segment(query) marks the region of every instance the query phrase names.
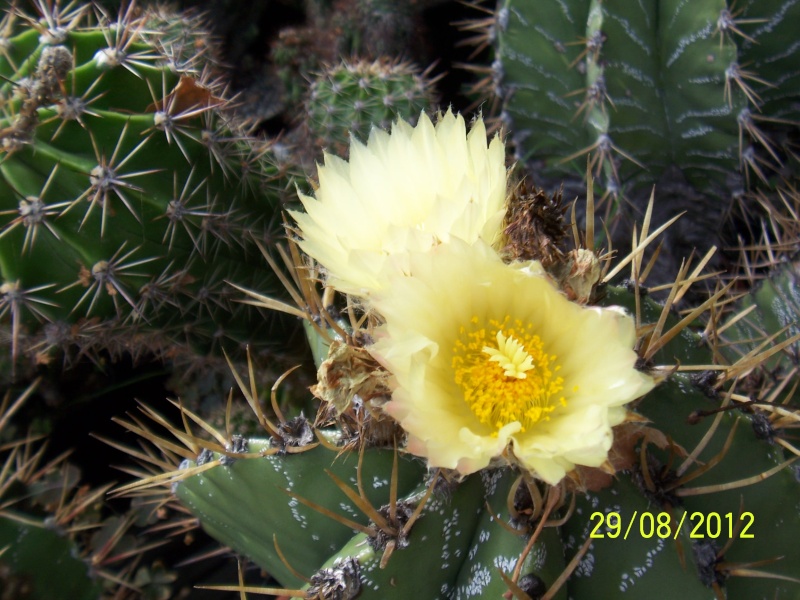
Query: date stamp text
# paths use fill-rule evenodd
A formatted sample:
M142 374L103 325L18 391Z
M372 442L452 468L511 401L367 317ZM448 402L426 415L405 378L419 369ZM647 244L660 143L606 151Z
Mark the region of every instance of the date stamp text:
M683 527L688 528L690 539L716 539L721 537L747 539L754 539L754 533L748 533L755 520L752 512L745 511L740 514L712 512L705 513L697 511L691 513L684 511L679 521L675 522L668 512L635 511L629 519L624 519L617 511L604 513L595 511L591 515L589 520L595 524L589 536L595 539L607 538L614 539L618 538L627 539L632 531L645 539L656 537L663 539L677 539Z

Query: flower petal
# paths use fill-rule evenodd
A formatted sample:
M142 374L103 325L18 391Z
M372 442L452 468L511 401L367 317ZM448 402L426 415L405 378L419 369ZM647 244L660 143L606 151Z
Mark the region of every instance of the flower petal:
M624 420L624 405L652 389L653 379L635 369L635 329L632 318L616 309L579 306L561 294L537 263L504 264L489 245L480 241L470 244L454 239L422 253L408 254L406 275L390 277L385 288L371 296L371 306L386 319L369 351L394 375L397 387L386 409L410 435L409 450L427 458L432 467L454 468L465 474L483 468L504 454L549 483L555 483L576 465L598 466L605 461L613 439L611 427ZM500 364L526 364L523 372Z
M426 250L453 237L472 243L481 237L489 244L500 237L505 208L506 178L503 142L496 136L487 147L485 127L481 119L476 120L468 135L463 117L448 110L435 125L423 112L415 128L403 121L395 122L391 134L374 128L366 144L351 140L349 163L327 153L318 171L319 185L313 196L299 194L306 213L290 211L301 233L300 247L327 269L327 283L342 292L364 296L383 288L388 277L407 268L407 253Z

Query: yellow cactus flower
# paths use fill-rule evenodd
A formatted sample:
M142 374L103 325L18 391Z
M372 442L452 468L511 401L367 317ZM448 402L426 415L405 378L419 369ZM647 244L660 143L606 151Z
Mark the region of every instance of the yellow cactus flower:
M430 466L456 469L465 475L482 468L500 456L517 463L548 483L555 484L577 465L601 466L612 444L612 427L625 419L624 405L652 389L653 378L635 369L635 324L621 309L578 306L560 293L536 262L504 264L493 249L480 242L470 245L455 240L409 258L409 272L392 279L384 292L374 294L370 303L385 319L369 352L394 375L397 387L385 408L409 434L409 451L427 458Z
M408 253L426 250L453 237L471 243L480 238L490 243L500 236L506 195L506 174L503 142L496 136L488 145L484 123L478 118L467 135L464 118L449 111L434 125L423 112L415 128L401 120L394 123L391 134L374 128L366 144L351 140L349 162L328 154L318 170L319 184L314 197L299 194L306 212L291 212L301 233L300 248L326 268L328 283L341 292L364 296L383 287L388 273L406 270Z

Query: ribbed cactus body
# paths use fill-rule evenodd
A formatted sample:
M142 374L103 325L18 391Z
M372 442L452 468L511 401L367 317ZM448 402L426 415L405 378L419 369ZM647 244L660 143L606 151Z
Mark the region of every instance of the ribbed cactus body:
M335 570L353 558L357 563L357 576L363 598L382 598L387 592L424 598L445 597L468 597L507 589L497 569L509 572L528 541L522 528L518 534L495 526L495 514L509 520L508 498L517 476L509 469L472 476L448 490L444 482L429 494L421 465L413 459L400 459L399 482L398 523L402 525L422 501L426 504L407 536L395 538L396 547L384 562L386 539L380 541L361 531L347 536L347 527L287 496L287 502L270 502L269 514L253 521L251 512L232 509L234 502L242 508L262 497L279 498L285 489L363 525L376 526L348 500L321 469L329 469L355 489L358 470L355 455L333 461L334 453L319 448L295 455L240 460L229 466L220 466L182 481L175 487L178 498L199 518L205 530L255 561L288 588L300 584L276 555L273 544L263 543L274 535L288 563L305 575ZM367 498L384 515L389 515L389 481L391 452L372 449L365 451L361 474ZM559 540L553 529L542 537L550 546L538 545L525 564L525 572L536 571L552 581L564 567ZM262 446L254 439L249 444L251 453ZM419 572L419 565L431 565L424 575ZM418 489L408 488L417 476ZM417 572L419 576L407 577L409 572Z
M502 99L503 119L513 133L521 157L545 162L544 174L557 177L585 172L586 154L592 154L592 167L612 192L657 183L672 166L697 190L728 196L776 173L797 172L788 139L796 129L800 54L787 40L795 38L790 30L800 14L797 4L780 1L733 3L725 0L624 2L620 0L529 1L507 0L500 3L492 30L496 53L493 69L494 92Z
M787 338L800 334L800 261L796 258L774 267L767 277L757 282L752 290L740 300L738 307L740 311L748 311L745 317L738 321L723 333L727 346L721 350L732 362L757 349L768 339L774 336L772 345L777 345ZM769 359L761 370L779 381L792 374L800 348L800 344L795 342Z
M272 541L274 535L281 551L291 566L302 573L312 572L352 537L350 529L305 505L285 492L294 494L365 525L368 520L320 468L326 469L351 486L356 487L357 457L349 453L339 458L331 450L317 448L296 454L235 460L177 484L176 493L179 499L196 514L201 515L202 524L209 532L259 564L288 586L303 585L283 564ZM364 453L362 478L366 497L378 506L388 502L392 459L392 451L372 450ZM412 490L424 471L420 462L413 460L400 460L398 491L404 496ZM254 453L271 449L269 440L247 440L247 452ZM242 484L247 491L240 494L230 490L231 484ZM209 453L206 460L221 458ZM235 511L231 502L241 503ZM264 518L254 518L255 511Z
M0 307L14 330L14 342L40 350L74 342L84 347L143 349L174 355L189 349L200 354L252 344L264 348L278 331L275 320L235 301L236 292L227 282L268 292L281 288L263 259L259 245L267 250L280 231L280 211L283 192L291 183L272 158L270 149L247 137L229 121L223 91L208 75L205 55L186 56L186 43L172 28L161 35L152 18L135 16L129 11L114 22L99 13L97 23L65 30L59 37L45 35L20 16L14 20L0 59L2 118L2 147L0 159L0 271L3 275Z
M762 570L786 577L796 577L798 563L787 550L800 529L800 513L775 502L775 498L798 499L800 485L793 467L789 466L791 455L773 441L760 436L755 420L770 415L769 411L756 409L751 413L736 410L720 416L719 424L705 449L699 456L700 464L715 464L708 472L674 489L680 495L682 487L698 490L696 495L679 496L681 508L688 513L683 526L696 536L686 541L687 553L697 546L712 544L715 552L720 552L728 541L728 525L739 527L752 537L734 540L719 560L734 565L784 557L771 563ZM647 396L637 408L678 444L690 451L698 445L714 420L713 414L693 425L685 422L695 410L713 410L719 406L719 400L706 397L689 375L675 377L663 386L662 394ZM769 584L757 578L729 577L720 570L719 575L728 591L728 598L745 598L764 595L769 590L790 596L798 593L798 583ZM711 490L712 486L742 482L749 478L758 483ZM716 518L712 515L718 515L724 524L718 537L713 538ZM730 435L730 444L719 463L711 463L723 450ZM684 423L670 422L676 415L682 415ZM661 453L658 460L667 465L667 453ZM775 473L762 481L758 478L765 473ZM675 520L680 522L681 514L675 510ZM709 491L703 493L698 491L706 485ZM685 472L690 473L699 467L693 466Z
M400 62L362 60L342 63L323 70L311 83L305 105L306 118L305 123L315 145L340 154L348 148L351 134L362 140L367 139L372 125L387 129L396 119L415 120L421 112L430 108L433 98L431 82L412 65Z

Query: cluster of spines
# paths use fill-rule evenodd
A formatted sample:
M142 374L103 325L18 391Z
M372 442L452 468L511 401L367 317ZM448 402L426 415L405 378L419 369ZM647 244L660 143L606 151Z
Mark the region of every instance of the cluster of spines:
M96 24L90 22L88 9L39 3L37 18L12 9L5 17L3 54L0 65L7 82L0 89L3 99L2 189L6 200L0 230L3 283L0 312L10 317L16 355L27 330L32 335L25 345L36 350L77 341L81 347L114 349L117 344L135 352L148 347L179 355L185 348L198 353L254 342L253 332L261 331L264 342L270 336L270 324L250 308L235 301L235 294L225 281L270 290L272 277L261 256L278 237L281 200L290 192L292 177L276 162L269 145L247 136L233 121L224 89L212 74L205 46L193 58L185 56L186 45L203 32L160 31L159 23L175 24L159 13L138 12L132 4L114 19L97 7ZM196 27L196 21L177 21L184 27ZM45 332L38 323L52 323Z
M150 594L160 597L171 592L171 583L176 577L146 553L164 543L143 535L145 528L154 524L157 510L164 516L172 512L166 504L155 507L133 503L127 516L112 515L103 501L113 484L92 487L81 480L81 471L67 460L69 451L54 457L40 436L24 429L16 419L36 397L41 380L37 380L16 395L9 389L0 400L0 488L0 584L6 597L35 598L52 597L54 593L77 600L90 600L100 598L125 598ZM40 568L43 562L47 563L48 569Z
M347 151L350 134L361 140L368 138L372 126L388 129L396 119L415 121L421 112L430 108L433 103L432 80L409 63L384 59L373 61L343 61L339 64L325 68L312 80L305 104L305 126L314 146L325 148L340 155Z
M754 179L771 188L776 174L783 177L796 170L789 132L796 128L798 113L791 100L797 93L800 59L781 40L790 39L795 8L782 2L731 3L724 0L709 0L690 7L679 3L630 3L577 0L565 3L512 0L501 3L494 15L465 25L475 31L473 43L494 46L496 56L490 68L474 67L486 76L477 88L501 101L503 122L513 131L520 157L545 161L554 174L581 173L578 159L589 154L595 176L602 176L605 188L614 194L643 183L653 184L670 164L677 164L697 189L720 194L754 186Z

